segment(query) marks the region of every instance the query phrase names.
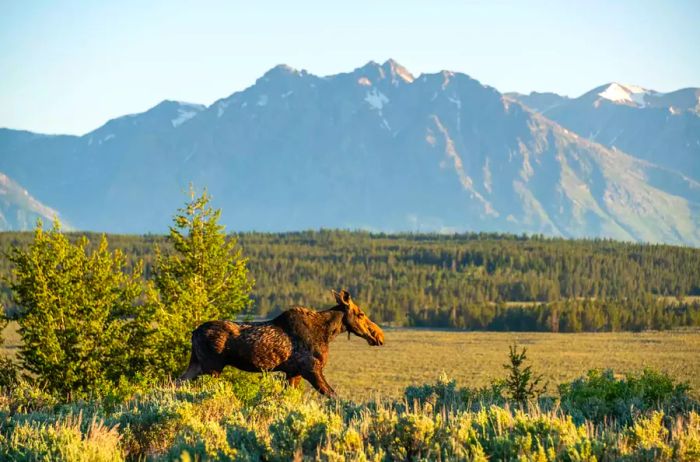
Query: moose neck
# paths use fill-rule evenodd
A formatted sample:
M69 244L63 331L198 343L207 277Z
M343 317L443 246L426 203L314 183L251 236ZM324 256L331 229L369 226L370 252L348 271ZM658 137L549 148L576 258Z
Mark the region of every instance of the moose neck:
M327 341L330 342L341 333L345 332L346 328L343 322L344 312L333 309L331 309L320 312L324 320L324 325Z

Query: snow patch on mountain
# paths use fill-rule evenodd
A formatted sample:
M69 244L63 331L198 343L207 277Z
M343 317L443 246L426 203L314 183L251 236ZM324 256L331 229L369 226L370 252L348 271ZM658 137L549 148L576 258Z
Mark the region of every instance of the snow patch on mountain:
M224 113L229 103L227 102L229 101L221 101L217 106L217 118L221 118Z
M603 91L598 94L601 97L610 101L618 103L632 104L636 106L643 107L646 105L645 96L650 92L642 87L631 85L624 85L616 83L612 83Z
M490 158L486 156L485 162L483 166L483 184L484 188L488 193L492 193L492 176L490 166Z
M374 109L381 111L385 104L387 104L389 101L388 97L381 92L374 88L373 87L372 91L368 91L364 100Z
M179 126L188 120L192 118L197 115L198 111L189 110L185 108L178 108L178 116L170 121L174 128Z

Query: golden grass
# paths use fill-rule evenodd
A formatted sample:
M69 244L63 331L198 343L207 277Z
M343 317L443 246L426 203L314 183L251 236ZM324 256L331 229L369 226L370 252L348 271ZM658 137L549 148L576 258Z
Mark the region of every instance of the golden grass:
M556 385L583 375L591 368L611 368L617 373L636 371L649 367L665 371L677 380L688 381L693 389L692 394L700 397L700 330L661 332L588 333L572 334L533 333L464 332L412 329L385 329L387 344L381 347L369 347L364 340L353 336L349 342L345 336L338 337L331 345L329 363L326 369L326 378L341 396L356 399L367 398L378 392L385 396L398 396L407 385L434 382L441 372L457 380L459 386L480 387L506 375L502 366L507 360L509 346L515 342L527 348L529 358L535 372L543 374L551 392L556 392Z
M324 374L341 397L359 400L368 399L378 393L384 396L398 397L406 386L434 382L442 372L457 380L459 386L480 387L506 375L502 365L507 361L508 349L514 342L527 348L529 358L535 372L543 374L551 392L556 392L556 385L583 375L591 368L611 368L617 373L636 371L649 367L667 372L675 379L690 382L693 396L700 397L700 330L630 333L580 333L576 334L475 332L422 329L385 329L386 343L383 347L370 347L363 339L353 336L349 342L344 334L340 336L330 345L330 358ZM15 357L20 340L16 323L11 323L3 332L6 342L0 349L0 354Z

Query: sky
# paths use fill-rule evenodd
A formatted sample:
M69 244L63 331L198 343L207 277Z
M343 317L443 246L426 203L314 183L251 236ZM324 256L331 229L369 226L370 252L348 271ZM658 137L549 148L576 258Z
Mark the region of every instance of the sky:
M351 71L371 60L382 62L392 57L416 75L447 70L463 72L503 92L551 91L574 97L607 82L631 83L663 92L700 84L700 0L622 1L376 1L355 0L348 2L310 1L161 1L22 1L0 0L0 126L46 133L85 134L117 116L144 111L165 99L208 104L251 85L267 70L282 63L320 75Z

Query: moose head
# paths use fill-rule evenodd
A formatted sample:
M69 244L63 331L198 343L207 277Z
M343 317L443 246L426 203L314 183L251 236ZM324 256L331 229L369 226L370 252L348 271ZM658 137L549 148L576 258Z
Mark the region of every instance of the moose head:
M332 291L338 305L338 309L342 310L344 314L343 323L349 334L351 333L363 338L367 341L369 345L378 346L384 344L384 334L380 327L376 324L364 313L360 307L353 302L349 292L343 289L340 292Z

